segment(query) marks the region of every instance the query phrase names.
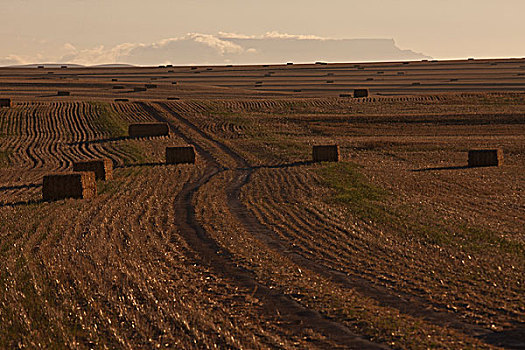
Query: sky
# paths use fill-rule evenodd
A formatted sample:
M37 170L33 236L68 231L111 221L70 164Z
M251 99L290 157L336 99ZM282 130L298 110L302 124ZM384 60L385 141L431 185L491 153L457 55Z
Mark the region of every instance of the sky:
M475 58L525 57L525 0L519 0L380 0L191 0L1 0L0 43L0 65L40 62L65 59L82 63L100 63L127 57L115 54L127 48L141 46L154 47L167 40L195 35L208 36L206 40L216 40L220 33L234 33L238 36L264 37L271 33L282 35L308 36L325 39L393 39L398 48L409 50L439 59L477 57Z

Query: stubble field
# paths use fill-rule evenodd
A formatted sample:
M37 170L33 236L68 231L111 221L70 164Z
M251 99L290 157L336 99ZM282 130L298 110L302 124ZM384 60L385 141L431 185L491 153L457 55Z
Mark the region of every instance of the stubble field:
M501 61L419 62L383 64L246 67L185 67L101 69L0 69L0 96L13 98L13 107L0 109L0 348L285 348L519 348L525 346L525 197L525 77L520 81L524 60ZM104 157L114 161L115 180L98 183L98 197L45 202L41 198L43 174L71 171L73 161ZM501 167L467 168L467 150L480 147L503 148L505 160ZM128 138L127 127L131 122L166 121L172 130L169 137ZM196 165L164 165L165 146L193 144L197 153ZM311 163L312 145L338 144L342 155L340 163ZM358 87L370 87L371 97L360 99L338 96ZM131 93L134 87L152 83L158 86ZM57 90L71 91L70 97L56 97ZM327 73L335 82L326 84Z

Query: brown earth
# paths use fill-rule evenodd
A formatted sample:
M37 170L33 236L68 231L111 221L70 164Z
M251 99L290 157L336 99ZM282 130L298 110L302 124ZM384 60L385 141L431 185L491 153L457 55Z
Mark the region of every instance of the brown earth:
M511 60L361 64L362 70L351 64L272 66L173 68L63 69L0 69L0 97L13 98L12 108L0 108L0 344L0 348L324 348L525 348L525 93L525 60ZM114 180L98 183L99 195L94 199L44 202L41 197L43 174L72 171L73 161L107 157L115 163ZM502 167L467 168L467 150L480 147L503 148L505 160ZM168 122L171 136L127 138L127 125L142 122ZM193 144L198 157L195 165L164 165L165 147ZM341 163L311 163L312 145L339 144ZM372 96L362 99L336 97L357 87L370 87ZM141 92L127 92L153 81L159 87ZM71 91L70 97L56 97L57 90ZM328 72L334 84L325 85ZM131 102L113 102L125 96Z

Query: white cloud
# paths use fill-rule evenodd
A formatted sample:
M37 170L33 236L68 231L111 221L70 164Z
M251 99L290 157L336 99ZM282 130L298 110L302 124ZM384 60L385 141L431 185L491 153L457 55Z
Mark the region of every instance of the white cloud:
M42 62L72 63L88 65L115 63L127 63L140 65L173 64L213 64L236 63L280 63L289 61L302 62L326 61L338 62L409 59L421 59L425 56L406 50L399 50L392 39L360 40L331 39L312 35L289 34L274 31L259 35L248 35L220 32L216 35L197 33L188 33L179 37L167 38L150 43L123 43L112 47L98 46L90 48L80 48L71 43L65 43L52 54L42 52L34 57L20 57L11 55L0 59L0 65L10 65Z

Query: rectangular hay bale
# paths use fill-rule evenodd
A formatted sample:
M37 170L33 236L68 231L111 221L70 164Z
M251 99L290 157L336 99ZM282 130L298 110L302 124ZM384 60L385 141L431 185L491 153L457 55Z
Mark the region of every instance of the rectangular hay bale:
M80 173L58 174L51 174L44 176L42 192L43 200L48 201L58 200L68 198L78 198L82 199L95 197L97 193L96 181L94 172L78 172Z
M0 107L11 107L11 99L6 98L2 98L1 100L0 98Z
M73 171L78 172L85 172L87 171L94 172L96 180L101 180L106 181L112 179L113 175L113 162L109 159L94 159L96 160L79 161L73 163Z
M193 146L177 146L175 147L166 147L166 164L181 164L186 163L195 164L195 151Z
M128 133L130 137L142 137L161 136L165 136L169 135L169 127L167 123L137 123L135 124L130 124L128 128Z
M498 166L503 165L503 153L502 149L497 149L477 149L469 150L468 155L468 166L471 167Z
M354 98L361 98L368 97L369 93L368 89L355 89L354 92Z
M325 161L330 162L339 162L339 149L338 145L316 145L318 146L313 146L313 150L312 154L314 162L321 162Z
M68 91L58 91L57 94L57 96L70 96L70 92Z

